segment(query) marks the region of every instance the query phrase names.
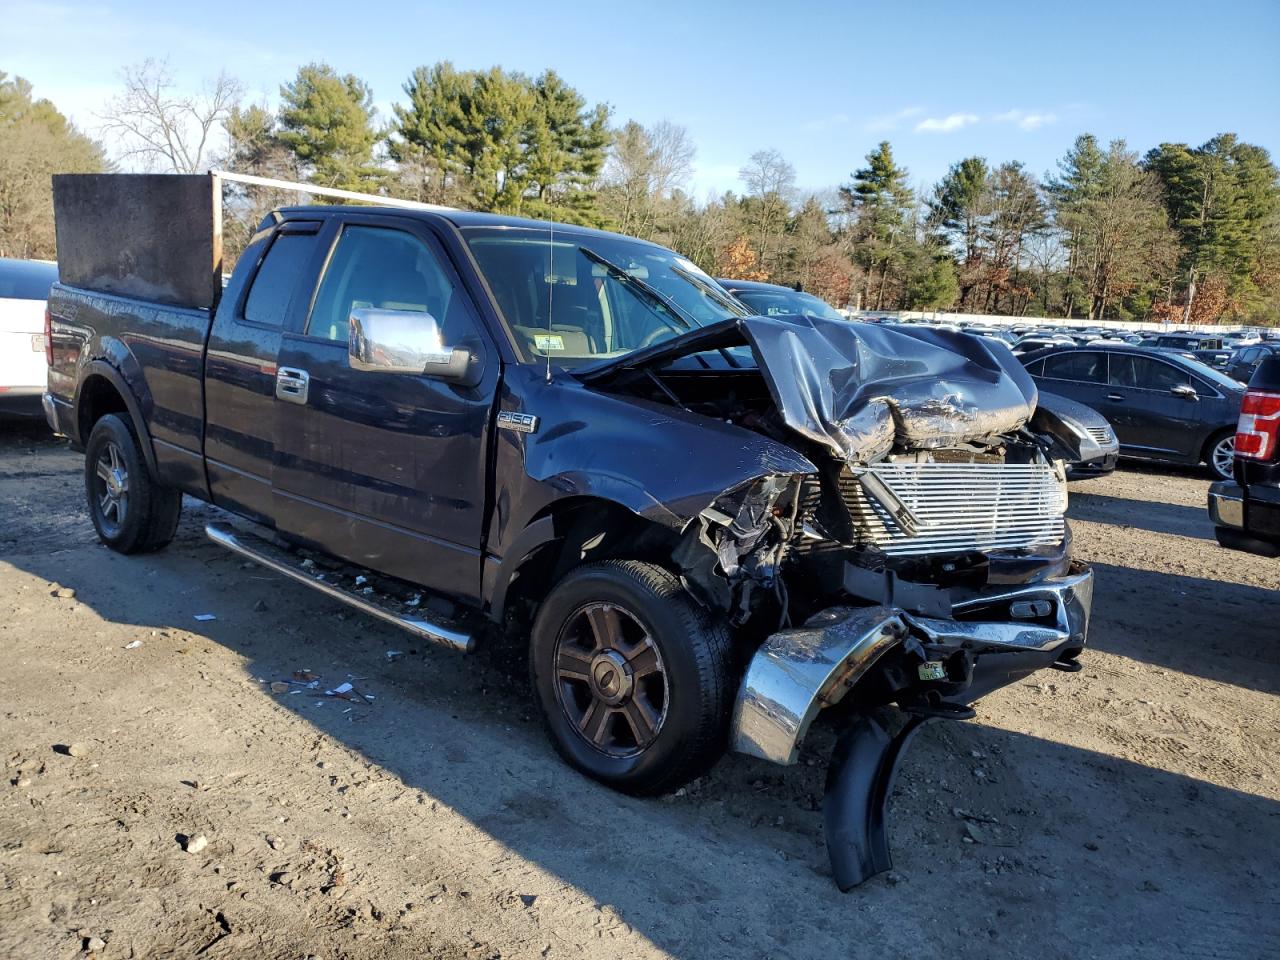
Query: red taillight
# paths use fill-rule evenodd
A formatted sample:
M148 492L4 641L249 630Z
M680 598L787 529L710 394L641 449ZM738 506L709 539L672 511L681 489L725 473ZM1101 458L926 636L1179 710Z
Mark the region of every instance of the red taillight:
M1248 459L1269 460L1276 456L1280 443L1280 393L1250 389L1243 397L1235 441L1235 452L1237 456Z
M46 364L52 368L53 362L51 315L47 306L44 313L44 349Z

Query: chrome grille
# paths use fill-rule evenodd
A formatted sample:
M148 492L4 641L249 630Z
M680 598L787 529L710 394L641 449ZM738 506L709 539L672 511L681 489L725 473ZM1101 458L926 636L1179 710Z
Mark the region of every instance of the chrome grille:
M1011 549L1062 542L1067 491L1048 464L939 463L883 463L869 468L913 513L920 525L913 536L903 531L879 501L868 495L860 482L846 470L840 478L841 490L855 526L866 540L892 556Z
M1095 426L1086 428L1091 438L1100 444L1108 444L1112 442L1113 436L1111 429L1107 426Z

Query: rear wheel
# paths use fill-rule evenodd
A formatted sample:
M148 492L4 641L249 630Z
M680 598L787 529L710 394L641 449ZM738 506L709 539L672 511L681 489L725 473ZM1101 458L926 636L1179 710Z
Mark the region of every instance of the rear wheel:
M585 565L569 573L550 594L536 618L531 639L531 674L543 714L558 752L579 771L627 793L654 794L674 789L709 768L722 750L732 703L729 638L724 625L694 603L676 577L659 567L642 562L617 560Z
M101 541L115 551L126 554L146 552L162 548L172 540L177 528L181 506L181 492L156 485L148 473L139 442L126 422L116 414L107 414L95 422L86 446L85 477L87 502L92 521Z
M1206 461L1217 478L1227 480L1232 479L1235 448L1235 433L1233 431L1221 434L1211 439L1207 448Z

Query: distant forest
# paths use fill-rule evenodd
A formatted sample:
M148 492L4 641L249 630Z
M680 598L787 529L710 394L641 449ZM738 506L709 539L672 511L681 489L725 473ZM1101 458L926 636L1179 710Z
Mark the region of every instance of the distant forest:
M102 107L100 129L80 131L25 79L0 72L0 256L54 258L50 174L120 169L191 173L215 168L461 207L592 225L659 242L680 252L711 274L800 286L839 306L1190 322L1280 323L1280 176L1267 151L1226 132L1198 146L1163 142L1142 153L1120 140L1104 143L1083 132L1045 180L1015 161L996 164L978 156L959 158L939 182L919 192L885 140L841 184L815 194L798 191L793 167L776 149L754 152L741 167L742 191L700 201L686 191L697 148L685 127L618 121L604 104L593 104L551 69L535 77L501 69L457 70L448 61L417 68L407 78L390 117L378 117L368 83L320 63L307 64L281 87L277 108L245 101L242 84L224 73L193 94L178 87L163 63L149 61L123 70L119 91ZM227 251L234 257L266 210L297 196L227 188Z

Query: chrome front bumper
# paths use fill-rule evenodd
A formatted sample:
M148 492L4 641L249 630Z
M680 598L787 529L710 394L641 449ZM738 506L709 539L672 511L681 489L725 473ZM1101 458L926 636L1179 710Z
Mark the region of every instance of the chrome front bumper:
M819 711L842 700L886 653L903 643L919 655L920 664L962 650L975 657L975 674L985 674L970 700L1000 685L1052 662L1059 654L1070 654L1085 645L1092 602L1093 576L1091 569L1078 567L1065 576L987 594L953 605L954 613L965 616L988 616L992 619L945 619L916 616L896 607L834 607L813 616L804 626L783 630L767 638L752 659L738 693L730 738L734 750L781 764L792 764L797 760L799 744ZM1033 613L1036 622L1018 622L1013 613ZM982 659L994 662L994 673Z

